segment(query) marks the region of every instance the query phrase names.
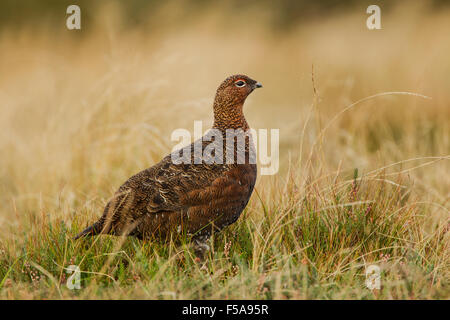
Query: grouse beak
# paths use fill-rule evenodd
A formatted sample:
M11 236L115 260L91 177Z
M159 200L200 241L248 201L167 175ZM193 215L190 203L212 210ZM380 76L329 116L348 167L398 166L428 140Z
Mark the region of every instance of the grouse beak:
M255 88L261 88L264 86L259 82L258 81L255 85Z

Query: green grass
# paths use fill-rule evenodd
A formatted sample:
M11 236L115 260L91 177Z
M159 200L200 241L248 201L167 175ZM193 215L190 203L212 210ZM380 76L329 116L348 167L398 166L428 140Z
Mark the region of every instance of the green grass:
M338 179L322 191L317 191L324 185L316 181L305 185L302 191L298 190L299 179L292 177L284 182L277 180L272 183L280 184L269 192L272 197L255 197L237 223L214 237L212 250L204 262L197 262L188 243L182 238L180 244L162 244L145 242L135 239L104 236L74 241L70 238L86 225L82 216L73 214L71 227L62 218L47 223L44 217L37 214L29 216L29 228L34 231L22 240L10 239L2 243L0 264L1 298L75 298L216 299L423 299L448 298L448 284L445 276L448 266L448 236L445 222L432 222L429 218L430 208L412 200L401 176L391 183L380 174L372 179L352 179L345 181ZM365 287L365 266L376 264L382 268L382 290L370 290ZM78 265L82 271L82 290L70 290L64 285L68 275L63 268L72 264Z

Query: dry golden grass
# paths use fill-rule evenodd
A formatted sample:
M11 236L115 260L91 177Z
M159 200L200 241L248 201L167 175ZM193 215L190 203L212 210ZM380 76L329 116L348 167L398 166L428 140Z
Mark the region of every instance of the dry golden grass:
M285 33L273 33L265 27L267 12L248 12L224 18L217 9L183 27L164 20L170 8L160 14L160 28L121 29L117 8L105 8L103 18L82 36L70 31L54 31L49 26L4 30L0 35L0 153L0 297L8 299L47 298L264 298L271 299L327 298L448 299L450 155L450 72L449 11L434 12L420 6L383 13L383 31L370 31L365 28L365 13L355 12L313 20ZM216 87L227 75L243 72L263 83L265 87L248 98L244 111L252 128L280 128L280 173L272 177L259 177L254 195L240 220L214 239L215 246L204 269L196 265L187 246L164 246L102 236L96 240L71 241L71 236L99 216L106 201L127 177L152 165L171 150L170 132L179 127L193 130L193 120L203 120L206 126L212 123L212 100ZM364 267L370 264L382 265L382 290L373 292L365 287ZM79 264L83 272L82 290L70 291L63 285L68 264Z

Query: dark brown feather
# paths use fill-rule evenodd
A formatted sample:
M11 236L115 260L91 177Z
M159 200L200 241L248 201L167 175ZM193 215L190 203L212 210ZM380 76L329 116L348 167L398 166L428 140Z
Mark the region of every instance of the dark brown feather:
M214 103L214 128L223 133L222 147L224 164L194 164L194 143L186 147L191 150L191 162L187 164L174 164L170 154L153 166L129 178L119 189L106 206L100 219L81 233L76 238L91 234L131 235L143 239L167 239L174 233L182 233L196 237L208 237L212 232L220 230L236 221L247 204L255 184L257 173L256 164L249 163L249 154L255 150L250 136L245 136L245 154L245 164L226 164L225 156L227 148L233 147L232 151L235 156L239 150L236 145L227 144L225 133L227 129L241 129L246 132L249 128L242 111L243 104L246 98L257 86L255 81L243 75L236 75L226 79L218 88ZM241 78L248 84L243 88L237 88L235 82ZM199 141L204 149L211 141ZM220 138L214 138L214 143L220 142Z

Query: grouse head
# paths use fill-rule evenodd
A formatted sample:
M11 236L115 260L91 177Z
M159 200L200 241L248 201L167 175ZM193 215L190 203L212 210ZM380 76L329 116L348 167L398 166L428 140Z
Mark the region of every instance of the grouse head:
M216 127L228 129L229 128L240 128L249 129L243 115L242 108L245 101L248 96L254 89L262 87L262 84L252 79L245 75L233 75L224 80L218 88L216 94L214 104L214 126Z

